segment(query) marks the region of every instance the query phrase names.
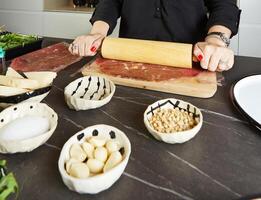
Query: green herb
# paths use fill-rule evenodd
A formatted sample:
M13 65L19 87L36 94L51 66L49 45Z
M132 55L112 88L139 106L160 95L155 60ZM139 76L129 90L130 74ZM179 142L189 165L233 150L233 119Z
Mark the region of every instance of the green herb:
M8 196L12 193L16 193L18 190L18 185L13 174L14 173L7 173L6 162L5 160L0 160L0 200L6 200Z
M3 50L6 50L14 48L19 46L23 46L30 43L37 41L38 37L33 35L25 35L14 33L6 33L8 34L0 35L0 48L1 46Z

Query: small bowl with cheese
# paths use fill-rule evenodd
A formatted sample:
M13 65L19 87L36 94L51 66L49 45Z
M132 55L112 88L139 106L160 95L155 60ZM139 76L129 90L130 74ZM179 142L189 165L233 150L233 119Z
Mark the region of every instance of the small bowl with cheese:
M26 72L21 74L17 72L13 69L9 67L7 71L6 75L0 75L0 107L5 108L12 105L23 102L39 102L43 100L49 93L51 89L53 81L57 74L54 72Z
M147 129L156 139L164 142L173 144L176 143L182 143L186 142L194 137L198 133L202 126L203 122L203 116L200 109L189 103L178 99L170 98L171 99L166 99L158 101L148 106L148 107L144 113L144 123Z
M116 128L111 126L101 124L89 127L73 135L64 145L59 157L58 166L64 184L71 190L80 193L96 194L109 188L120 178L128 162L131 151L131 145L129 140L123 132Z
M30 152L44 143L49 139L55 130L57 126L58 117L54 110L47 105L43 103L24 102L7 108L0 112L0 153L9 153L9 154L21 152Z

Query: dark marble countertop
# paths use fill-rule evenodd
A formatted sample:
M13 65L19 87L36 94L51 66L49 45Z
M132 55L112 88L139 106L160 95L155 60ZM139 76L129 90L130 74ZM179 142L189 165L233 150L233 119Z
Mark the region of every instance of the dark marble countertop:
M74 111L69 109L65 103L63 91L65 86L81 75L72 76L88 59L83 60L58 73L51 92L44 101L58 113L59 117L58 127L50 139L43 145L29 153L22 153L11 155L0 154L0 159L7 159L9 171L13 171L19 183L20 189L18 199L25 200L58 200L109 199L113 200L138 199L156 199L160 200L175 199L240 199L247 196L261 193L261 136L259 131L248 124L233 106L229 96L231 84L242 77L252 74L261 74L261 58L236 57L234 68L228 72L224 73L225 80L213 98L207 99L201 99L151 91L118 86L110 103L98 109L85 111ZM61 148L66 141L74 134L84 128L96 124L106 124L114 126L126 133L132 143L132 153L128 164L121 178L109 189L97 195L81 195L71 191L63 184L57 164ZM204 122L202 128L195 138L184 144L171 145L155 140L146 129L143 123L143 113L148 105L158 100L170 97L179 98L192 103L201 109L204 117ZM44 45L50 44L46 40Z

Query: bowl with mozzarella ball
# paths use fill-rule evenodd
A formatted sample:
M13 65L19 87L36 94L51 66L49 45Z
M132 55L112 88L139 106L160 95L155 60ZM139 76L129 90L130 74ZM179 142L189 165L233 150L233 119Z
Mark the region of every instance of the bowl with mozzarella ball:
M177 143L183 143L188 141L194 137L198 133L202 126L203 122L203 116L200 110L195 106L187 102L178 99L171 98L167 99L160 100L148 106L144 114L144 123L147 129L157 140L172 144Z
M7 108L3 110L0 114L0 153L8 153L29 152L33 150L41 145L47 141L51 136L55 130L57 126L58 117L54 110L47 105L43 103L24 102Z
M59 156L58 167L64 184L71 190L80 193L96 194L109 188L119 179L125 169L129 159L131 151L131 145L129 140L125 134L117 128L107 125L100 124L89 127L75 134L65 143Z

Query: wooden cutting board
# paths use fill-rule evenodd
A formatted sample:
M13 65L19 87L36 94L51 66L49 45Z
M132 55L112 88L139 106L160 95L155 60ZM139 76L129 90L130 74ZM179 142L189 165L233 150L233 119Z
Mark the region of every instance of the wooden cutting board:
M207 98L212 97L215 93L217 89L217 84L216 73L203 70L199 68L186 69L163 66L152 64L148 64L131 62L97 58L92 64L86 65L83 69L82 74L86 76L89 75L95 75L105 77L111 80L116 84L126 86L158 91L183 95L203 98Z

